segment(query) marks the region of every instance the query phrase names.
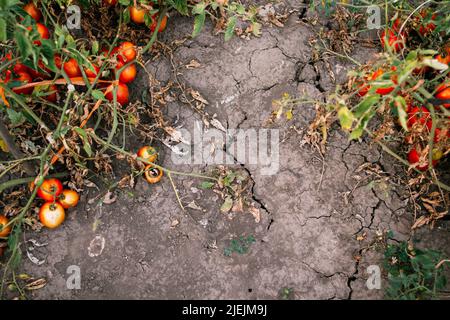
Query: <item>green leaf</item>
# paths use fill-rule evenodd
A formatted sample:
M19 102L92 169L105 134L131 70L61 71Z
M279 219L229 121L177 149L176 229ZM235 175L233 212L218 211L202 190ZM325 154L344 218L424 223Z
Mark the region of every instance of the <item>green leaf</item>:
M245 6L241 5L243 4L238 4L236 9L236 13L241 14L239 15L244 15L246 13Z
M9 108L7 109L6 109L8 117L10 120L12 125L15 126L22 124L25 120L25 119L24 115L20 112L18 112L10 108Z
M400 96L396 96L394 101L397 108L398 117L401 125L402 127L405 131L409 131L407 124L407 120L408 116L406 112L406 102L404 98Z
M92 44L92 48L91 51L93 54L97 54L99 50L99 45L98 41L94 41Z
M0 18L0 42L4 42L7 41L7 25L6 21L2 18Z
M93 90L91 94L92 94L93 97L97 100L107 101L106 100L105 96L102 91L98 90Z
M351 129L354 119L354 117L352 113L348 108L344 106L345 107L341 107L338 112L338 118L339 118L342 129L348 131Z
M235 180L236 176L237 176L235 172L232 172L228 174L223 180L223 184L228 187L229 187L234 180Z
M192 10L192 14L195 15L199 15L205 13L206 5L204 2L199 2L201 3L196 4Z
M195 16L194 22L194 26L193 30L192 35L193 38L197 36L201 31L203 27L205 22L206 14L207 13L203 12L202 13Z
M215 183L207 181L205 181L201 183L200 188L203 189L211 189L215 184Z
M167 0L167 4L171 6L177 10L180 14L184 15L188 15L188 8L187 1L185 0Z
M20 30L17 30L14 32L14 36L16 40L17 46L19 50L21 55L24 60L33 53L33 47L31 42L29 38Z
M351 140L356 140L360 138L362 136L363 132L363 128L359 127L357 128L351 132L350 137Z
M225 41L228 41L233 37L235 28L236 27L237 17L235 16L231 16L233 17L230 17L227 23L225 34Z
M131 19L130 18L130 9L129 11L128 7L124 7L126 8L123 11L123 21L126 25L127 24L129 23Z
M373 105L379 101L380 97L379 95L370 95L357 105L354 112L354 116L357 118L359 118L365 114Z

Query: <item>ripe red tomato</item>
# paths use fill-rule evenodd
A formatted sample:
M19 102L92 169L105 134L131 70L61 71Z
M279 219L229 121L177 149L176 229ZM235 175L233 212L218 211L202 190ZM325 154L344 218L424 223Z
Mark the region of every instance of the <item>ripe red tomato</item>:
M46 202L40 209L39 214L39 218L41 222L44 226L48 228L53 229L57 227L62 224L65 219L65 211L63 207L60 203L56 202L55 203L51 202Z
M25 72L29 73L30 69L30 68L23 64L19 62L15 64L13 69L14 73L18 74L20 72Z
M436 56L436 59L441 63L450 65L450 55L442 56L444 55L438 54L440 55Z
M145 173L144 174L147 181L148 182L151 184L153 184L157 183L161 180L163 175L163 171L158 168L157 168L152 165L148 165L145 169Z
M361 82L358 86L359 89L358 94L361 97L365 96L368 92L370 88L370 86L366 84L368 83L363 83Z
M444 83L439 86L438 87L436 91L437 92L435 96L437 99L442 100L450 100L450 82L446 83ZM447 103L442 105L446 108L450 108L450 103Z
M134 60L136 57L136 52L134 44L130 42L124 42L120 45L119 50L119 60L121 60L123 62L128 62Z
M74 207L78 204L79 200L79 196L77 192L73 190L71 190L65 189L67 190L63 190L62 194L59 197L59 203L64 207L62 208L67 209L73 207Z
M411 165L417 165L416 168L421 171L425 171L429 169L428 162L428 158L427 156L425 160L422 154L416 148L412 148L408 154L408 160ZM432 166L436 166L438 162L438 160L432 160Z
M447 128L437 128L435 129L434 138L434 143L438 143L442 141L445 141L450 138L450 130ZM429 129L431 133L431 123L430 125L426 124L429 128Z
M146 160L149 162L150 162L154 163L157 159L158 154L154 148L150 146L145 146L141 148L140 148L137 154L138 157Z
M15 81L19 81L22 82L22 86L24 84L31 83L32 81L32 77L27 72L19 71L21 72L17 72L18 78L15 79ZM14 88L12 89L15 93L20 94L31 94L33 91L33 87L31 87L29 88L18 89Z
M132 82L135 78L137 73L137 70L135 65L134 63L129 65L123 69L119 76L119 81L123 83L128 83ZM125 65L122 63L118 63L116 67L116 72L117 72Z
M430 33L436 29L436 25L434 23L430 22L426 24L425 25L422 21L420 28L419 29L419 33L423 36L428 35L426 34ZM427 10L422 10L420 13L422 20L426 18L428 14ZM430 18L431 21L436 19L436 13L434 13Z
M375 92L381 95L386 95L393 91L396 88L394 87L389 87L385 88L378 88ZM381 69L379 69L375 71L371 78L372 82L373 81L377 79L384 74L384 71ZM395 83L397 83L397 81L393 75L391 78L391 80ZM390 69L394 71L397 69L394 67L393 67Z
M48 28L44 25L40 23L36 23L37 31L42 39L48 39L50 38L50 34ZM41 45L41 41L37 40L33 42L35 45L39 46Z
M105 5L114 6L117 4L117 0L103 0L103 2Z
M145 21L145 15L148 11L148 10L144 8L140 8L132 6L130 8L129 6L130 17L133 22L139 24L143 24Z
M9 219L6 216L2 215L0 215L0 237L3 238L7 237L10 234L11 230L11 226L4 227L9 223Z
M388 46L395 52L399 52L400 50L404 48L404 36L398 34L392 30L391 29L387 29L387 33L386 34L386 30L383 30L380 38L383 49L385 49L386 43L387 41Z
M41 72L32 68L28 68L29 71L28 71L30 75L31 75L33 79L48 79L49 77L50 70L46 67L42 60L39 60L38 64L38 68L41 70L43 70L47 73Z
M58 89L56 85L51 85L50 87L49 85L48 94L43 98L50 102L55 103L57 102L57 97Z
M69 78L77 77L81 76L81 71L79 67L78 63L75 58L70 58L65 64L64 62L63 68L65 72Z
M54 61L55 65L58 70L62 70L61 69L63 65L62 64L62 59L60 55L59 54L55 54L54 57Z
M84 68L85 73L88 78L93 78L97 77L97 75L100 71L100 67L94 64L92 64L92 66L94 69L94 71L87 67L88 68Z
M153 15L152 18L152 23L150 27L150 29L153 33L155 31L158 23L159 17L159 15ZM164 16L161 22L160 28L159 28L158 32L162 32L166 29L167 23L167 16Z
M358 94L361 98L367 94L371 87L367 82L370 81L375 81L385 73L382 69L378 69L372 73L369 77L365 77L365 82L361 81L359 84L359 89ZM386 95L393 91L396 87L381 87L383 88L378 88L375 92L378 94L382 95ZM391 80L396 84L397 84L397 80L395 75L391 75ZM395 72L396 68L394 65L391 69L391 70Z
M37 192L37 196L46 201L55 201L56 198L62 193L63 189L63 187L61 181L55 178L45 179L44 181L40 187Z
M38 21L41 19L42 15L41 11L35 6L33 2L30 2L23 7L24 11L28 13L34 20Z
M429 110L425 107L421 106L423 107L413 107L408 113L408 117L407 124L409 128L413 127L416 123L418 123L423 126L427 124L427 123L430 119L430 114Z
M119 83L117 87L117 102L123 106L125 106L129 101L129 91L127 85L123 83ZM105 96L108 100L112 102L113 100L113 84L111 84L108 88L107 90L110 90Z

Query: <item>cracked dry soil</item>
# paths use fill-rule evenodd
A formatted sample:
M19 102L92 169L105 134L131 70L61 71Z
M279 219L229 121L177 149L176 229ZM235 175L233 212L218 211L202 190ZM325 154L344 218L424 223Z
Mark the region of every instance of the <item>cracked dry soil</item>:
M87 202L99 192L89 188L83 196L83 204L69 213L66 223L59 229L26 236L49 244L38 252L47 261L38 267L25 259L23 270L31 274L48 278L47 286L33 293L34 299L114 299L121 298L144 299L277 299L282 288L292 288L296 299L374 299L383 297L383 290L368 290L365 284L367 265L380 264L382 253L365 249L379 231L393 230L395 241L408 239L413 218L408 209L406 190L395 183L394 176L403 171L402 167L375 146L365 142L352 143L336 128L330 132L327 152L323 162L312 147L301 143L302 137L315 113L314 105L305 105L295 109L293 123L275 126L280 132L280 170L275 176L262 176L257 166L236 163L236 167L245 169L253 181L252 196L263 214L258 224L250 213L240 213L231 220L219 212L220 198L210 190L199 190L200 181L190 178L175 178L183 203L194 201L204 210L187 209L190 214L182 213L168 179L152 187L140 178L132 196L121 192L116 203L95 207ZM182 80L203 95L209 102L206 110L228 128L262 128L272 112L272 99L279 99L285 91L296 96L305 93L318 100L335 86L322 62L313 62L308 40L313 34L312 30L300 21L298 14L293 14L282 29L265 27L261 38L248 40L234 39L224 44L222 37L212 36L212 26L208 25L198 38L186 42L173 53L175 60L184 66L194 59L202 65L195 69L182 69ZM200 116L183 104L176 101L169 103L165 112L169 118L191 131ZM175 16L162 40L167 42L190 35L192 20ZM256 240L247 254L227 256L223 253L232 238L241 235L253 235ZM162 56L146 66L162 82L173 80L170 61ZM169 149L163 148L163 166L183 171L208 172L210 166L185 166L172 163ZM67 269L71 265L79 265L81 272L81 290L66 289ZM98 256L90 256L88 250L90 243L97 235L105 238L104 250ZM335 59L331 65L339 83L352 65ZM353 53L358 61L366 61L377 50L361 47ZM145 72L139 70L139 80L132 90L137 98L146 88ZM443 248L447 233L440 229L426 236ZM373 177L358 169L366 163L385 172ZM132 150L142 143L130 141ZM356 235L365 234L365 240L357 241ZM172 221L179 221L175 228ZM93 223L98 225L94 232Z

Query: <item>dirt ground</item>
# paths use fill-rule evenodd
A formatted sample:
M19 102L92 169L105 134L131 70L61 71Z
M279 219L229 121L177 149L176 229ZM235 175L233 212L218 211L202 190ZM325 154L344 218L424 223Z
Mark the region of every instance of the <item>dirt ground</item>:
M336 128L330 132L329 141L324 159L309 145L302 143L304 134L315 113L314 105L303 105L295 110L293 122L276 124L272 127L280 130L280 171L274 176L261 176L260 167L236 163L235 167L249 174L253 184L251 200L261 211L261 219L258 223L248 211L231 217L220 212L221 201L216 193L198 188L202 180L186 177L174 177L183 204L195 203L198 208L181 211L168 178L153 187L140 178L135 189L130 192L116 191L117 201L108 205L90 201L101 191L88 187L82 196L82 203L68 214L66 223L58 229L26 234L26 238L49 244L32 251L35 256L46 261L37 266L24 257L23 271L49 281L45 287L32 293L34 299L279 299L284 288L289 288L288 298L303 299L378 299L383 297L383 290L369 290L366 285L368 265L380 265L382 253L374 249L364 250L382 231L392 230L394 241L409 239L413 216L408 203L408 193L396 180L396 176L405 172L403 166L368 142L349 142L347 136ZM225 44L222 36L213 36L210 23L197 38L187 41L173 52L174 60L184 66L195 60L201 64L197 69L181 68L179 77L208 101L206 111L229 129L264 128L272 110L272 102L286 92L296 96L306 93L311 97L319 99L339 82L344 80L351 63L337 59L330 64L337 78L334 83L324 63L313 63L308 40L314 34L311 27L301 22L300 15L309 15L308 10L301 9L291 15L284 28L264 27L260 38L245 40L236 37ZM168 118L179 126L191 131L200 116L179 101L171 101L163 112ZM442 222L431 232L425 228L413 236L425 246L449 251L448 222ZM165 43L188 36L192 29L192 19L176 16L160 40ZM174 81L169 58L162 56L146 65L161 82ZM210 173L213 165L174 165L168 148L160 146L164 166L181 171ZM253 236L256 240L246 253L226 256L223 250L238 236ZM80 266L81 289L69 290L66 285L70 265ZM147 89L146 73L140 69L137 82L131 89L136 99ZM366 61L377 52L376 48L357 47L352 56L359 61ZM300 7L300 1L285 1L276 6ZM128 142L131 151L144 143L130 138ZM370 175L361 167L365 163L379 174Z

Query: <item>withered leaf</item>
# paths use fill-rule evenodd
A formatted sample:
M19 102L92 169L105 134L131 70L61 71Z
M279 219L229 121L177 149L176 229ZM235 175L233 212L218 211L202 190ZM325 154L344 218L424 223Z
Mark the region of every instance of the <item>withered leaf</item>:
M43 277L25 285L25 289L28 290L37 290L43 288L46 284L47 283L45 279Z

